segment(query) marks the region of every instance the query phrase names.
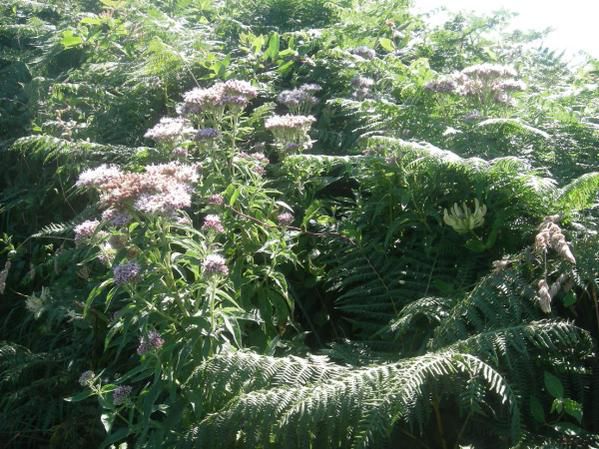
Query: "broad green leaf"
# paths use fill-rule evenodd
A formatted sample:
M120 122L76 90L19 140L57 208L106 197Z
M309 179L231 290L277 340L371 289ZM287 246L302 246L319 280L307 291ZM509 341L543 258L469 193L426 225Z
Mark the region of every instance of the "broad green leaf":
M271 34L268 42L268 46L262 57L263 60L269 60L273 61L277 59L279 53L280 45L280 39L279 34L275 32Z
M562 301L564 305L564 306L568 307L573 305L577 302L577 298L575 294L571 291L564 295L564 296Z
M116 412L114 411L105 411L101 416L101 421L107 434L110 434L114 420L116 416Z
M99 18L95 16L93 17L86 17L80 20L80 23L83 24L96 25L100 25L102 22L103 21Z
M578 402L571 399L565 399L563 402L563 408L566 414L570 415L578 421L581 424L583 415L582 405Z
M86 389L86 390L79 393L73 396L68 397L64 398L65 401L70 402L78 402L88 398L92 396L94 394L93 393L90 389Z
M542 423L546 422L545 421L545 415L543 407L539 399L531 395L529 404L531 413L536 422Z
M546 371L544 373L544 382L548 392L555 398L563 398L564 392L563 386L560 380L554 375Z
M65 30L62 35L61 44L65 49L76 47L82 44L83 42L82 38L74 34L73 30Z
M394 43L391 39L385 38L380 38L379 41L380 44L383 49L389 52L393 52L396 48Z
M100 448L101 449L105 448L116 442L123 439L129 435L129 429L126 427L119 429L115 432L111 434L107 435L103 442L101 443ZM127 448L127 443L123 443L119 445L119 449L122 448Z
M556 398L552 403L550 411L551 413L556 412L559 414L561 414L563 410L563 400L558 398Z

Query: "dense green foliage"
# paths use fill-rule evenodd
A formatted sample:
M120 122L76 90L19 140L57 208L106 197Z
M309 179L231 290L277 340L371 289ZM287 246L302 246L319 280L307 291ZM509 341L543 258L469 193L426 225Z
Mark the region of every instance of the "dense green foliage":
M409 1L230 0L0 0L0 446L8 448L462 448L599 448L599 365L596 355L599 332L599 121L599 60L573 69L555 52L535 45L540 33L505 32L510 16L502 13L489 17L455 15L436 28L411 12Z

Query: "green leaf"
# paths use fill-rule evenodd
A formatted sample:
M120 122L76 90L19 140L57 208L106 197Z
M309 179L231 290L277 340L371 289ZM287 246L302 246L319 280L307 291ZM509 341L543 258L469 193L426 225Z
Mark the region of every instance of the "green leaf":
M240 328L236 320L230 317L229 317L227 313L222 313L221 316L223 320L224 326L231 336L236 347L241 348L241 333Z
M117 8L121 6L123 2L121 1L123 0L100 0L100 4L101 3L106 6L112 8Z
M100 448L101 449L105 448L114 443L128 436L130 430L126 427L119 429L115 432L111 434L107 435L103 442L101 443ZM119 445L119 449L124 445L125 449L127 447L126 443L122 443L124 444Z
M393 52L396 48L394 42L391 40L387 38L380 38L379 41L380 44L383 49L389 52Z
M563 402L561 399L557 398L553 401L550 411L551 413L556 412L559 414L561 414L563 410Z
M99 25L103 22L102 21L100 18L93 16L95 17L86 17L80 20L80 24Z
M263 60L268 60L275 61L279 54L280 44L280 39L279 34L275 32L270 36L267 49L263 55Z
M577 302L577 298L575 294L571 291L564 296L562 301L565 307L568 307L573 305Z
M563 398L564 391L563 386L560 380L556 376L546 371L544 373L544 382L548 392L555 398Z
M108 286L113 284L113 279L109 278L98 285L91 290L86 301L83 312L83 316L86 317L93 302Z
M236 189L232 194L230 200L229 199L229 204L230 206L234 206L241 192L240 189Z
M295 63L295 61L291 60L282 64L277 68L277 72L281 75L286 75L292 68Z
M73 396L64 398L65 401L70 402L78 402L90 397L94 394L93 393L92 391L88 389L85 390Z
M578 402L571 399L565 399L563 402L563 408L566 414L570 415L577 420L579 424L582 422L582 418L583 414L582 405Z
M259 36L255 36L252 40L252 46L255 54L258 54L262 49L266 41L266 39L265 35L257 35Z
M105 411L101 416L101 421L107 434L110 434L114 420L116 416L116 412L114 411Z
M60 42L62 46L66 49L76 47L82 44L83 42L82 38L74 34L73 30L65 30L62 34L62 38Z
M540 423L545 423L545 415L543 407L539 399L534 396L531 396L529 405L531 414L535 420Z

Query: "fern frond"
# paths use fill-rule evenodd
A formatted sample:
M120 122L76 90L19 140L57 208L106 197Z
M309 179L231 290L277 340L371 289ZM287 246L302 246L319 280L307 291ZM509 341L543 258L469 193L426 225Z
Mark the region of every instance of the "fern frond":
M241 351L233 352L227 351L208 360L196 369L190 378L189 383L193 385L201 385L204 390L199 397L202 402L198 406L208 403L217 406L246 391L256 390L270 386L279 386L302 385L329 379L346 371L342 366L331 363L326 356L311 356L304 358L294 356L284 357L273 357L261 356L249 351Z
M457 299L452 298L430 297L423 297L412 302L405 306L395 318L380 333L391 333L396 340L401 340L403 348L413 347L413 350L420 354L426 347L428 341L432 336L434 330L449 314ZM413 343L408 345L408 341Z
M438 293L438 285L468 286L476 272L468 269L477 264L475 256L457 268L451 261L441 256L437 249L432 249L427 253L423 252L421 247L415 244L411 247L405 247L401 254L392 256L377 248L369 247L356 249L352 247L336 252L330 268L328 282L329 290L337 295L335 305L356 328L371 335L376 333L393 319L402 308L411 302L425 295Z
M74 227L79 223L75 220L70 221L62 223L52 223L48 225L42 227L41 230L31 235L31 238L37 238L49 236L65 234L65 233L73 231Z
M246 392L235 398L219 411L210 415L201 422L195 433L196 443L200 446L209 442L216 447L246 447L251 448L268 447L275 442L289 448L304 447L311 441L318 441L319 447L365 447L385 440L387 434L395 424L402 423L409 426L417 426L421 407L427 406L431 392L441 384L447 387L456 378L477 378L483 381L509 411L510 420L516 422L514 429L519 427L519 413L516 400L502 376L488 365L471 355L452 352L442 352L429 354L391 364L385 364L353 369L345 368L322 381L296 385L290 384Z
M147 153L156 151L150 148L142 147L135 148L118 145L104 145L83 141L73 142L46 135L41 136L31 136L21 138L14 142L8 151L13 151L18 153L27 158L30 157L41 161L45 163L63 157L68 157L71 162L83 162L87 161L121 163L126 163L138 158L145 158Z
M569 322L561 320L542 320L479 333L451 345L451 349L460 352L472 353L494 366L502 364L509 369L511 358L518 357L531 358L530 354L534 351L540 354L553 355L567 359L580 361L590 357L593 351L593 342L589 333Z
M593 172L582 175L571 182L560 190L558 202L559 208L565 212L570 213L577 212L592 207L597 204L599 192L599 172Z
M525 123L521 119L507 118L491 118L480 122L477 126L480 127L503 126L508 126L512 128L520 131L534 134L539 136L545 139L550 139L551 137L548 133Z
M470 293L453 307L448 317L435 330L434 342L433 346L439 348L468 337L473 333L477 333L493 329L508 327L540 316L535 299L536 292L529 283L516 268L507 268L498 272L494 272L484 277Z

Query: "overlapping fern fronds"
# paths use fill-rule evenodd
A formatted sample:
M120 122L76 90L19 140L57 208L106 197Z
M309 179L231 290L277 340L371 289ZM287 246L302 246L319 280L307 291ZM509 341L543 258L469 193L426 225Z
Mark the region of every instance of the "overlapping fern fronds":
M98 163L103 162L126 163L136 159L143 160L150 153L154 152L153 148L142 147L134 148L121 145L110 145L100 144L84 141L71 141L46 135L41 136L32 136L21 138L14 142L11 148L6 151L11 151L21 155L26 159L37 160L45 163L60 158L67 159L72 163L78 162L82 163L89 162L94 162Z
M281 383L265 389L247 389L227 403L224 408L210 415L190 434L191 446L200 447L210 441L218 447L268 447L272 444L288 447L342 447L365 448L382 442L394 424L398 423L417 428L423 416L428 417L429 398L442 384L446 395L451 384L457 385L456 379L479 379L495 395L498 403L503 405L516 432L519 425L519 413L516 399L501 375L488 365L472 355L449 351L430 354L398 362L359 368L340 367L332 370L329 365L323 365L328 372L319 375L320 379L303 376L301 370ZM213 389L221 374L222 364L238 366L239 356L224 353L207 362L203 368L203 375L194 379L199 388ZM272 365L254 356L254 363L268 371ZM257 373L255 368L248 370L254 377ZM246 382L253 382L246 376ZM243 372L237 368L234 372Z
M218 447L344 447L381 447L387 441L396 426L418 434L430 419L434 419L429 401L453 399L462 418L473 415L478 422L485 422L491 409L494 423L502 416L514 442L521 436L521 408L527 408L530 395L539 394L537 354L567 363L573 368L592 354L593 343L588 333L568 322L557 320L544 320L479 333L432 352L398 361L362 367L335 365L325 358L268 357L246 352L224 352L207 361L193 375L187 385L199 411L198 416L211 411L187 436L188 447L200 447L210 441ZM512 390L511 381L517 385L517 394ZM529 386L531 390L523 391L524 386Z

